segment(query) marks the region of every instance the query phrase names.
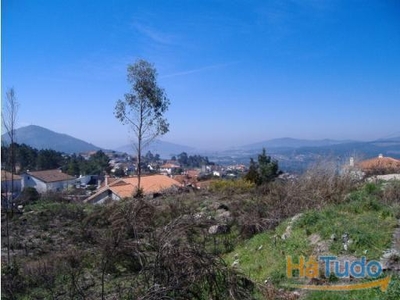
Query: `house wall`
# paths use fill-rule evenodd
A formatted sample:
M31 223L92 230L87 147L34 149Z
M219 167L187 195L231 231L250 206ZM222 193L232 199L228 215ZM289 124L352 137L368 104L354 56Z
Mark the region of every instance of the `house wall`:
M69 180L67 181L62 181L47 183L47 191L60 191L65 190L75 185L76 184L76 180Z
M1 188L2 192L11 192L12 183L11 180L2 180L1 183ZM19 194L22 190L22 186L21 179L15 180L17 179L14 179L13 186L13 194Z
M160 172L164 173L164 172L168 174L169 175L173 174L172 173L172 168L160 168Z
M22 177L22 189L26 187L32 187L36 189L39 193L43 193L47 191L47 188L45 183L27 174L23 174Z
M69 187L73 186L75 183L75 179L66 181L60 181L56 182L46 183L28 174L23 174L22 177L22 189L26 187L32 187L36 189L39 193L44 193L50 191L61 191L68 188Z
M113 193L109 190L106 190L99 194L95 197L91 199L90 198L90 203L97 204L101 204L105 202L106 200L110 198L115 201L121 200L120 197Z
M87 185L92 179L92 175L84 175L86 176L81 176L78 178L78 182L79 181L81 185Z
M375 182L380 180L384 181L399 180L400 182L400 174L388 174L384 175L376 175L371 177L366 180L370 182Z

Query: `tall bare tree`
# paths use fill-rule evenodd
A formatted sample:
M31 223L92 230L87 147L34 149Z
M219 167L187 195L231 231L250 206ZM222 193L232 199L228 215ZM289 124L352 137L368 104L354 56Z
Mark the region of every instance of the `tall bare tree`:
M163 115L167 110L170 103L164 90L158 86L157 79L157 72L153 65L144 60L139 59L132 65L128 65L128 70L127 78L128 82L131 86L130 92L125 94L123 100L118 100L116 104L114 114L122 123L129 126L135 136L134 147L136 151L137 159L137 167L138 185L137 196L141 191L141 160L142 150L159 136L163 135L169 131L169 124Z
M8 264L10 264L10 248L9 225L9 218L10 208L13 208L14 179L14 174L16 170L15 153L15 129L17 117L18 107L19 105L16 99L15 92L13 88L6 91L6 98L3 104L1 116L4 130L6 131L9 138L9 155L8 155L11 178L10 180L11 184L10 190L5 191L7 196L6 211L6 221L7 255ZM9 180L5 177L6 181ZM4 174L8 174L5 171Z

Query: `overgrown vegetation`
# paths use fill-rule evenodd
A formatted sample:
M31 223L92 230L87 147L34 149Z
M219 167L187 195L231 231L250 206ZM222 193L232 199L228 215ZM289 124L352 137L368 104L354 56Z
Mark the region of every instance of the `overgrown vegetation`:
M267 282L279 288L291 282L286 276L286 255L294 257L316 255L335 255L339 257L360 257L364 256L369 260L380 260L384 250L390 249L393 237L393 233L398 223L400 197L398 197L399 183L394 181L384 184L364 184L348 194L342 193L343 201L337 200L313 207L308 207L304 212L286 220L274 229L256 235L250 239L242 242L230 253L225 256L227 262L235 266L250 278L260 284ZM394 299L400 298L399 281L398 277L394 277L387 294L377 290L333 293L313 292L307 293L307 299ZM344 248L342 237L345 233L349 239L348 247Z
M368 259L378 259L383 250L389 247L393 231L400 213L399 182L392 182L384 184L360 183L345 175L338 176L335 169L319 164L298 178L284 181L280 179L258 186L245 180L212 182L209 190L186 190L153 199L130 199L105 205L90 205L66 201L58 194L43 195L39 200L27 190L27 197L33 197L34 201L27 201L23 214L14 214L10 220L11 264L2 263L2 299L278 299L293 299L297 297L292 291L281 287L285 281L285 257L328 252L337 255L366 255ZM395 277L386 294L376 290L343 294L347 299L364 298L394 299L399 296L399 280ZM339 299L334 294L306 293L310 299ZM346 231L352 242L345 251L339 237Z

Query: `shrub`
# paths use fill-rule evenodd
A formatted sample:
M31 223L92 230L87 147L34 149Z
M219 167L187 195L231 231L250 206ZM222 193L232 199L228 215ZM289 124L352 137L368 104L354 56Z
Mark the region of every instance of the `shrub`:
M34 202L40 199L40 195L35 188L31 187L25 187L22 191L20 195L17 200L17 203L21 204L25 204Z
M367 194L372 195L377 194L380 190L379 186L377 184L373 183L367 183L366 185L365 183L364 190L365 190Z
M10 265L2 263L1 270L2 270L1 275L1 289L2 299L17 299L17 293L23 293L27 287L23 277L21 274L21 270L19 264L15 263L10 264Z
M210 190L214 192L227 193L227 194L240 193L244 193L249 192L253 190L255 186L255 184L249 181L242 179L239 179L235 180L215 180L211 182L210 186Z
M384 186L382 195L383 201L384 203L389 204L400 204L400 181L390 181Z

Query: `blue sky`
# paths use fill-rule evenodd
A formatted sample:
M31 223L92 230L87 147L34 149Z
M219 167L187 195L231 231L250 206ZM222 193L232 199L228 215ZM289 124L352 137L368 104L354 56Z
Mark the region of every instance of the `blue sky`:
M130 90L126 80L126 67L140 57L154 64L158 72L159 85L164 88L171 102L167 117L170 123L170 131L162 140L203 148L227 148L279 137L318 139L324 138L370 140L400 133L400 2L396 0L357 1L343 0L294 0L290 1L208 0L141 1L129 0L68 0L2 0L2 99L8 87L14 87L20 106L18 114L18 126L37 125L76 137L106 148L115 148L129 143L128 128L120 123L113 114L116 101Z

